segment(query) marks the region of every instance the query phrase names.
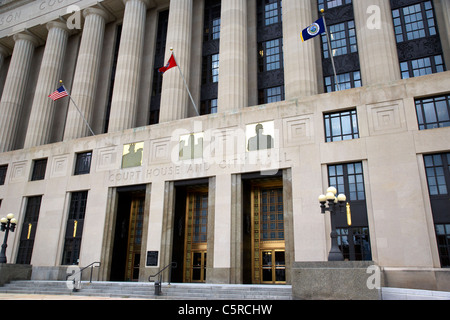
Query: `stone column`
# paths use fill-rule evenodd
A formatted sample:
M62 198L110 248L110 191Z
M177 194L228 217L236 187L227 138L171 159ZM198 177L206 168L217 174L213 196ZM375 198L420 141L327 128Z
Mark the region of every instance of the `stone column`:
M18 125L28 80L30 67L35 47L38 45L37 39L27 34L19 33L14 36L15 45L9 67L8 73L5 82L2 97L0 103L0 152L10 151L14 148L18 129Z
M140 87L139 85L141 70L144 38L146 14L148 1L140 0L124 0L125 6L125 10L116 72L112 100L108 131L113 132L124 130L133 127L135 122L139 91Z
M189 85L190 71L192 27L193 0L170 0L170 6L167 39L166 46L167 50L165 62L169 60L171 53L168 49L172 47L178 63ZM174 68L167 71L164 75L162 89L160 116L160 123L186 118L188 107L193 108L189 100L189 96L179 71Z
M89 123L91 123L92 112L95 98L95 94L104 36L105 22L107 18L107 14L102 10L94 8L86 8L83 13L85 20L73 83L72 89L69 93ZM76 139L87 136L89 131L84 121L71 100L69 105L64 136L64 140Z
M49 143L51 133L53 126L54 108L55 102L47 96L59 87L59 82L61 73L69 34L65 23L57 22L51 22L46 25L49 31L42 60L34 97L24 147L27 148L37 146Z
M220 46L219 69L218 100L218 112L239 110L248 106L248 71L247 18L247 0L228 0L222 1L221 12L221 33Z
M303 43L300 36L302 30L314 22L312 13L313 9L311 1L285 0L283 4L282 12L283 16L283 40L285 87L285 100L314 95L318 93L318 89L316 63L316 59L320 57L320 52L315 52L315 40L320 41L316 39L312 39Z
M365 1L353 1L354 12L358 46L358 50L360 59L362 84L365 86L393 81L401 79L400 70L391 9L389 0L374 0L369 2Z

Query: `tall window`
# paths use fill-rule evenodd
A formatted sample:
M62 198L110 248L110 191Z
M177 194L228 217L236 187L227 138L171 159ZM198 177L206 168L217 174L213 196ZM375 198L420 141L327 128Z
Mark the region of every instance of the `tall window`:
M325 92L330 92L359 87L362 85L360 70L359 58L352 2L349 0L318 0L318 7L319 11L323 9L327 10L326 15L329 32L329 45L326 33L321 35L322 51L322 66ZM333 57L339 86L337 85L332 64L331 57Z
M445 71L446 69L443 59L443 52L440 40L432 1L391 0L392 14L400 64L401 74L403 79L441 72Z
M442 267L450 267L450 206L448 198L450 187L450 153L445 153L441 154L425 155L424 160L431 206L437 241L440 260Z
M86 207L88 193L86 190L81 192L73 192L71 196L68 219L67 221L64 247L62 263L64 265L74 265L78 264L79 257L81 244Z
M159 68L165 65L166 61L164 61L166 50L166 44L168 24L169 10L159 12L158 17L158 24L155 49L154 64L153 76L152 89L150 101L150 108L148 124L152 125L159 123L160 106L162 87L163 80L163 76L158 71Z
M338 141L355 139L359 138L359 134L357 116L356 109L352 110L325 114L324 117L326 142Z
M333 223L335 224L338 235L338 243L345 258L352 261L357 260L372 260L371 254L370 239L367 215L367 210L364 180L363 167L361 162L345 164L333 165L328 165L328 181L330 186L335 186L339 193L345 194L351 209L351 213L352 223L350 227L347 223L346 215L332 215Z
M4 185L7 171L8 165L1 165L0 168L0 185Z
M435 128L446 127L450 126L450 95L446 96L442 96L416 100L416 110L418 121L419 126L419 130L430 129Z
M40 208L41 204L42 196L35 196L33 197L28 197L26 203L25 215L24 220L22 225L22 229L20 237L19 248L17 257L16 262L18 264L30 264L33 250L36 231L38 223Z
M219 57L220 40L221 18L221 0L205 0L204 19L203 40L202 57L202 68L201 93L200 114L209 114L217 112L218 84L219 78Z
M257 0L257 15L258 13L257 26L258 58L258 103L262 104L285 100L284 81L283 46L283 36L282 29L283 25L282 18L282 0Z

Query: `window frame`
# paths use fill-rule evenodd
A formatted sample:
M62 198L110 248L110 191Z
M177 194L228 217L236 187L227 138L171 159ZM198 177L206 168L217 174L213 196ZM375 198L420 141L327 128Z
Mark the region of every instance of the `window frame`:
M30 179L30 181L35 181L44 180L45 178L46 171L48 159L46 158L42 158L44 159L39 159L33 160L33 168L32 173Z
M339 111L329 112L323 114L324 125L325 143L331 142L344 141L358 139L360 138L359 131L358 117L356 108L352 109ZM343 120L344 116L345 118L349 117L350 121L351 132L344 134L343 131ZM333 129L333 119L339 118L339 126L340 134L334 134ZM350 137L352 138L345 138Z

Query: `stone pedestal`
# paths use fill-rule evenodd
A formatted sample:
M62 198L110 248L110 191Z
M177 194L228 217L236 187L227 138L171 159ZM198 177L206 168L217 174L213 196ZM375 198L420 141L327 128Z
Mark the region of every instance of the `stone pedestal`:
M379 288L372 288L374 283L373 278L377 276L381 277L381 271L378 275L368 267L376 265L371 261L336 261L332 262L294 262L292 270L292 284L293 298L301 300L380 300ZM382 278L378 279L382 284Z

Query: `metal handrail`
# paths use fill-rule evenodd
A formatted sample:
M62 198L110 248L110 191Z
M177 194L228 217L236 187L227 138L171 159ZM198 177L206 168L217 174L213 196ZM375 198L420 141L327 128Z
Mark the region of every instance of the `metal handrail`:
M91 268L90 279L89 283L92 283L92 274L95 263L96 265L97 263L99 268L101 266L101 262L92 262L92 263L85 267L81 269L77 272L70 274L66 275L66 280L70 277L77 275L79 272L80 274L80 280L82 277L82 273L85 269L90 268Z
M171 272L172 268L177 268L177 262L172 262L166 266L157 273L154 275L150 275L148 279L149 283L151 279L151 278L156 277L159 275L159 283L161 283L161 280L162 274L167 268L172 267L169 270L169 280L168 284L170 285L171 276Z

